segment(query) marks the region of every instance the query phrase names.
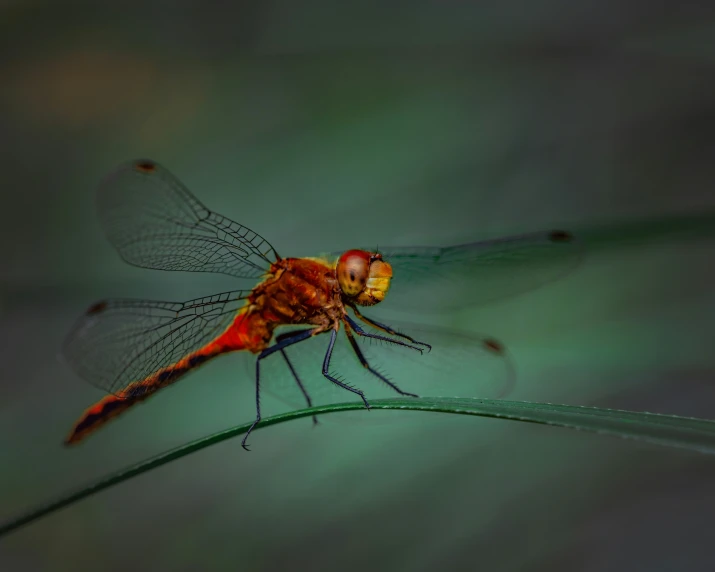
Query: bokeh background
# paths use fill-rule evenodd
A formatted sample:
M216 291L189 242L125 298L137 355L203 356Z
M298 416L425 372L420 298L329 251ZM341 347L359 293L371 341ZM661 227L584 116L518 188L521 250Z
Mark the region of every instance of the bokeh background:
M615 407L709 417L715 416L713 236L702 221L692 233L638 233L649 220L705 216L715 208L715 8L683 2L610 1L337 3L328 1L79 3L17 1L0 3L0 176L3 259L0 298L0 520L132 462L253 417L252 385L234 355L217 360L70 451L59 444L78 413L103 394L78 379L57 360L58 347L75 318L93 301L113 295L183 300L235 287L229 278L156 272L125 266L103 237L93 206L97 181L120 162L136 157L151 157L174 171L206 204L264 234L283 255L306 255L361 244L445 244L560 226L593 237L581 266L566 278L522 297L432 318L441 325L488 332L506 342L520 374L512 398ZM713 570L715 459L598 435L495 420L413 413L409 423L311 426L309 419L256 431L250 455L231 440L90 498L0 540L0 570L436 570Z

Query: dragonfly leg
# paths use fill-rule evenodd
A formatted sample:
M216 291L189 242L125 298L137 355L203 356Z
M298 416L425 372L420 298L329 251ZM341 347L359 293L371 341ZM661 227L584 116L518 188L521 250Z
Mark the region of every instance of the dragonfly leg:
M372 326L389 334L403 338L414 344L421 345L427 347L429 352L431 350L431 345L417 340L405 334L398 332L389 326L362 315L356 307L352 307L355 314L359 319Z
M376 334L367 333L352 319L345 313L344 317L348 324L355 332L357 334L364 337L375 339L402 346L418 351L422 353L424 349L389 337ZM414 343L420 343L419 341ZM427 346L427 344L421 344Z
M349 325L346 325L345 330L349 341L356 355L361 363L369 372L377 377L401 395L415 397L419 397L418 395L401 390L397 385L375 370L371 367L357 343Z
M292 374L294 379L299 387L305 398L309 408L312 407L312 402L309 394L303 384L288 357L285 351L285 349L281 349L280 352L289 368ZM318 424L317 418L314 414L312 417L314 425Z
M245 450L249 450L246 444L247 439L249 435L254 428L261 420L260 403L260 361L266 357L278 351L282 351L286 347L309 338L313 335L316 329L308 329L306 330L300 330L296 332L291 332L291 336L281 336L279 341L272 346L262 351L258 356L256 360L256 419L246 433L242 441L242 446Z
M305 387L299 377L288 357L286 352L282 348L281 353L289 368L293 377L304 396L306 400L308 407L312 407L312 401ZM280 343L282 340L290 338L298 332L294 330L281 334L275 338L276 343ZM316 415L312 417L314 425L319 424Z
M337 329L332 329L329 345L323 363L322 373L328 380L341 387L360 396L367 409L369 410L370 406L365 397L363 392L340 381L329 373L329 365L337 335Z

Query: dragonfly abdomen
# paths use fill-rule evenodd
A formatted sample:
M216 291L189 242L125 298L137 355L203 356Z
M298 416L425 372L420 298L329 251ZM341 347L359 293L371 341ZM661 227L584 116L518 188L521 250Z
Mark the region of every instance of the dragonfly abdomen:
M225 351L212 343L174 364L155 373L144 380L132 383L117 394L108 395L86 410L74 426L65 441L66 446L77 443L112 419L121 414L134 405L141 402L161 389L176 382L187 373Z

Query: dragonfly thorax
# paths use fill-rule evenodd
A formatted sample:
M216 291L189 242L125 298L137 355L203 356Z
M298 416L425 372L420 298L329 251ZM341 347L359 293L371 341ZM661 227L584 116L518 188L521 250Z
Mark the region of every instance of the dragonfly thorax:
M385 262L380 254L361 250L349 250L342 254L336 264L336 273L342 293L349 301L362 306L372 306L382 301L388 292L392 275L392 269L389 263Z

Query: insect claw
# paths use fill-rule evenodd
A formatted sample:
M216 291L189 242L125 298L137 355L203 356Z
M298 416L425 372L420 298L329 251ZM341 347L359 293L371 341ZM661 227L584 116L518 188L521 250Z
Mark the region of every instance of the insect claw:
M253 425L252 427L244 437L241 443L241 445L244 449L245 450L250 452L250 449L246 442L247 439L253 428ZM254 425L255 427L255 422Z

